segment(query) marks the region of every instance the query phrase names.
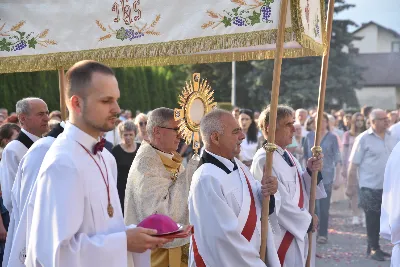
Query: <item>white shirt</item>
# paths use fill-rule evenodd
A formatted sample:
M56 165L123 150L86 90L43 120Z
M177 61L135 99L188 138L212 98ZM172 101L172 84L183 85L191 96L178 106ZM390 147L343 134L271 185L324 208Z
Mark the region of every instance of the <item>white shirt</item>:
M117 128L114 128L116 129L110 131L105 134L105 139L111 143L115 146L121 143L121 138L119 134L119 132Z
M399 122L395 124L390 127L389 131L391 132L392 136L396 137L399 142L400 140L400 122Z
M4 205L10 213L12 211L12 207L11 192L19 164L22 158L28 150L28 148L18 140L13 140L5 147L2 155L1 168L1 183L3 202ZM40 138L30 133L23 129L20 130L23 132L34 142L40 139Z
M117 168L114 157L105 149L101 152L93 156L105 175L108 170L110 202L114 210L113 218L108 216L107 209L108 203L106 186L98 167L82 146L91 152L97 140L68 122L65 129L50 148L43 161L36 183L36 197L33 212L26 263L28 267L44 266L48 267L87 267L91 266L102 267L116 266L121 267L130 266L132 262L132 253L127 253L127 240L123 218L116 186ZM145 254L144 263L135 264L135 267L150 266L149 254ZM105 166L100 158L100 154L104 157Z
M240 160L243 161L252 161L254 156L257 151L258 143L257 141L253 143L251 142L249 143L246 136L244 140L242 141L241 146L241 151L239 155ZM258 139L261 135L261 133L259 131L257 137Z
M30 225L31 219L28 223L26 216L22 214L27 212L26 204L32 188L35 182L43 160L48 150L55 140L55 137L44 137L35 143L28 151L22 159L19 165L15 181L13 186L12 193L13 212L10 222L10 227L8 232L8 236L11 236L12 245L8 265L15 267L25 267L24 263L25 257L22 256L26 253L27 231L27 225ZM21 223L21 218L24 218Z
M24 144L17 140L13 140L6 146L4 150L2 155L1 168L1 187L3 200L3 204L9 212L10 216L10 226L8 230L11 234L14 230L13 210L12 199L12 189L17 172L18 167L21 160L28 150L28 149ZM6 244L3 259L3 266L8 266L8 261L11 249L12 241L12 234L7 237ZM40 138L28 132L24 129L20 130L24 133L34 142L40 139Z
M380 225L380 229L382 237L391 241L393 245L400 244L400 181L399 177L400 167L400 143L398 143L393 150L387 162L384 177L381 216Z
M388 159L385 171L383 189L380 224L380 235L384 238L391 241L394 246L392 253L391 266L395 267L400 266L400 192L400 181L399 177L400 165L400 143L397 143Z
M25 256L26 254L27 232L27 225L31 223L31 220L28 221L26 214L27 209L26 204L31 194L31 189L35 182L44 157L51 145L56 138L49 136L40 139L33 144L24 156L20 162L12 190L12 199L13 213L11 214L10 223L7 236L11 238L7 241L12 243L7 246L11 246L10 250L10 254L8 262L8 266L19 267L24 267ZM65 128L65 122L60 122L61 127ZM23 219L21 224L21 218Z

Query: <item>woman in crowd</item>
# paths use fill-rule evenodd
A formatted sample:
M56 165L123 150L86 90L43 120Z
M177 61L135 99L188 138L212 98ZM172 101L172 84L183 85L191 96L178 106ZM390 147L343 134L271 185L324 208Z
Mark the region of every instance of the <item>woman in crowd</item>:
M340 169L341 159L337 136L330 132L328 115L324 112L321 128L321 141L320 145L324 155L323 167L321 172L322 174L324 187L328 197L317 201L316 209L319 220L318 238L317 241L320 244L326 244L328 240L328 229L329 213L332 190L332 186L334 182L340 174ZM309 158L312 156L311 149L314 145L315 131L314 129L307 134L306 141L304 144L304 157ZM309 128L315 129L315 126Z
M350 128L351 124L352 114L348 113L344 116L343 123L344 121L344 131L348 131Z
M6 208L4 207L2 198L0 193L0 210L1 214L0 219L0 264L2 263L3 259L6 239L7 235L7 231L10 220L9 214ZM6 123L0 126L0 146L1 152L7 144L17 138L21 129L17 124L10 123ZM1 153L0 155L0 162L1 160Z
M248 109L241 109L239 115L239 124L242 130L245 135L245 139L241 142L241 151L239 155L239 159L247 166L250 167L252 163L252 160L257 150L259 131L257 127L256 123L254 119L253 111Z
M0 127L0 147L3 148L10 142L18 137L19 133L21 130L20 126L16 125L18 124L10 123L6 123L1 126Z
M348 162L351 151L355 140L358 135L365 131L364 118L363 114L356 112L352 117L350 125L350 130L345 132L343 136L343 157L342 157L343 165L342 176L347 183L347 178ZM351 197L350 201L353 214L353 218L352 223L355 225L360 224L360 217L362 216L358 206L358 196L356 195Z
M138 133L136 137L136 141L140 143L144 140L147 141L149 141L146 129L147 123L147 117L145 114L141 113L136 116L134 123L138 129Z
M127 120L118 124L118 131L120 135L121 139L121 143L116 146L112 149L112 153L116 160L118 173L117 182L117 188L120 200L122 211L124 211L124 206L125 192L128 174L133 161L140 146L137 142L136 144L135 139L137 132L137 128L132 120Z

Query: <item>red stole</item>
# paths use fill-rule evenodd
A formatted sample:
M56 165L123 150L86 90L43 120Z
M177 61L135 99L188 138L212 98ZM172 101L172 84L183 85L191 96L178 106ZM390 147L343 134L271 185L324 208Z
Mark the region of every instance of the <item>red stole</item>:
M280 245L278 251L277 251L281 266L283 266L286 254L294 238L294 236L288 231L287 230ZM304 205L304 200L302 183L300 174L291 154L289 152L288 154L291 159L292 163L296 168L298 178L300 186L300 195L298 205L299 208L302 209Z
M254 233L256 227L257 219L256 209L254 197L250 182L246 174L242 168L240 167L242 170L245 176L247 185L249 190L251 200L250 207L249 215L242 231L242 235L250 242L251 239ZM203 259L198 250L197 244L195 240L194 233L192 236L192 243L194 258L197 267L206 267L206 264L205 264Z

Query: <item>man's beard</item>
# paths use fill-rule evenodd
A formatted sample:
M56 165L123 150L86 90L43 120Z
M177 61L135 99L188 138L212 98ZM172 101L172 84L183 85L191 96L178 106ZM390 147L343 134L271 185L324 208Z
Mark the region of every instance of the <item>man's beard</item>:
M115 129L116 126L114 125L110 127L107 123L101 124L96 123L92 120L88 119L85 114L84 112L83 115L83 119L87 125L88 125L92 128L105 133L110 131L114 129ZM111 117L107 119L114 118L112 117ZM117 116L116 114L115 117Z

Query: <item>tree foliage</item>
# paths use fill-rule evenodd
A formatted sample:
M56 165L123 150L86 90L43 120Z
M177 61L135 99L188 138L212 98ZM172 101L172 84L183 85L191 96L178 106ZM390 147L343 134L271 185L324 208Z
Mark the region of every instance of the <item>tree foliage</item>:
M186 77L186 72L179 70L183 67L176 66L171 67L147 67L125 68L118 68L114 69L116 77L118 81L121 95L119 101L121 108L135 110L148 111L157 107L163 106L172 108L177 106L177 97ZM48 105L49 110L57 110L60 108L59 101L59 88L58 75L57 71L47 71L43 72L20 73L0 74L0 107L4 107L11 111L15 111L15 103L22 98L33 96L43 98Z

